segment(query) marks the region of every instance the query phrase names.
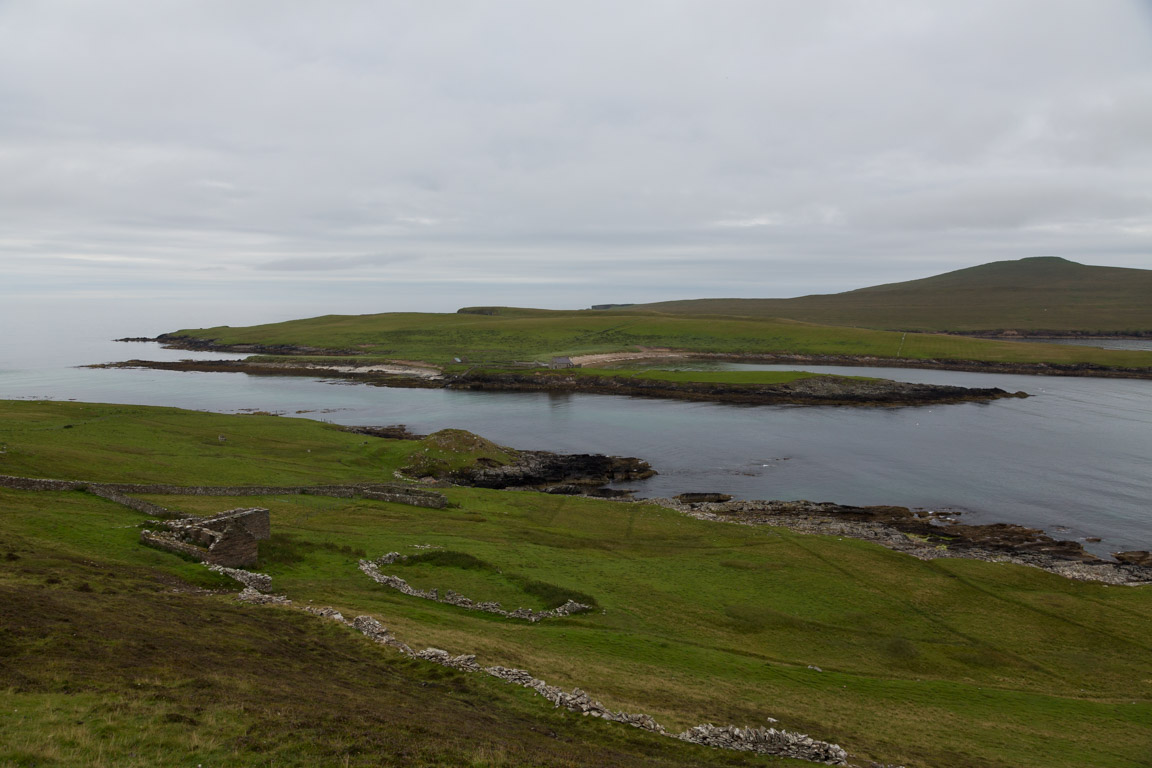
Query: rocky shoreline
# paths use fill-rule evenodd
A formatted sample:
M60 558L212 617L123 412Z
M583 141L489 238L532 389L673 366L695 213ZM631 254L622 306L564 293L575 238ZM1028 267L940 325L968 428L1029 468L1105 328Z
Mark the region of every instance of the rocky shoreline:
M878 367L959 371L966 372L1022 375L1152 379L1152 368L1119 368L1086 363L1074 364L1046 363L1016 363L967 360L892 358L850 355L755 354L735 356L705 354L692 354L693 358L752 363L828 365L859 367Z
M1036 567L1072 579L1130 586L1152 585L1152 554L1146 551L1115 552L1116 561L1109 561L1085 551L1079 542L1054 539L1038 529L1005 523L978 525L961 524L949 515L930 512L915 512L904 507L884 506L856 507L824 502L763 500L692 502L681 498L644 499L701 520L749 525L777 526L805 534L830 535L866 540L921 559L960 558L1012 563Z
M1024 392L1011 393L998 388L974 388L840 377L811 377L780 384L756 385L669 381L622 376L596 376L519 373L475 373L449 380L447 388L477 391L528 391L571 392L764 405L854 405L889 406L955 403L1027 396Z
M1027 396L1024 392L1011 393L998 388L975 388L841 377L812 377L779 384L753 385L698 382L675 382L626 376L590 376L552 372L468 372L459 374L429 375L426 369L400 372L389 366L329 366L324 364L223 360L151 361L135 359L126 361L88 366L98 368L141 368L190 372L225 372L267 376L304 376L351 380L375 386L449 389L469 391L564 392L763 405L899 406L957 403Z

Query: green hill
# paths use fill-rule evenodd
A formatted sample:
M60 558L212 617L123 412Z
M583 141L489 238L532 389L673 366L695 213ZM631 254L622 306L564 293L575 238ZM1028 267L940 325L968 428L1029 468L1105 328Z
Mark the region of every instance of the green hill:
M636 305L637 310L678 314L727 315L791 319L823 324L895 330L978 332L999 331L1152 335L1152 270L1090 266L1055 257L1041 257L991 263L917 280L875 286L837 294L807 296L788 299L703 299Z

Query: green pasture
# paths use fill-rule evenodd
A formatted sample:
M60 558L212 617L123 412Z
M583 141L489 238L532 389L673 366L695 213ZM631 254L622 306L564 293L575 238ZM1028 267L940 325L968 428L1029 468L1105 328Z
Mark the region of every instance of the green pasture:
M0 401L0 474L35 477L133 483L159 482L192 485L284 485L350 482L392 482L394 470L404 464L415 443L375 439L343 431L339 427L310 420L263 415L227 415L170 408L41 401Z
M843 744L861 765L870 760L910 766L1142 766L1152 757L1152 590L1075 582L1024 566L957 559L921 561L865 542L695 520L650 504L452 487L448 510L323 497L145 497L193 515L258 504L272 509L273 539L262 544L262 569L292 600L375 615L409 645L477 654L480 663L524 668L558 686L584 688L613 708L650 713L671 729L704 722L756 725L777 717L780 726ZM0 703L24 717L0 719L0 764L76 764L75 755L104 755L85 764L145 765L159 750L204 756L204 764L244 763L261 748L286 766L293 747L320 764L373 764L370 745L393 756L411 748L414 764L505 765L582 764L775 764L768 759L697 750L559 713L521 689L400 659L324 622L276 607L240 607L210 590L237 589L197 564L136 544L142 515L81 493L0 492L0 556L3 560L0 647L11 664L0 665ZM418 443L364 439L304 420L203 414L62 403L4 403L3 426L21 414L20 430L3 432L0 442L47 429L7 474L78 476L72 436L83 414L93 436L86 479L126 479L126 468L104 469L125 438L103 446L98 435L136 435L137 444L192 457L190 466L152 465L147 480L211 484L218 460L198 454L206 419L242 451L232 456L234 482L269 483L265 465L296 481L351 480L360 466L368 480L414 451ZM567 594L595 601L595 612L532 624L407 597L369 581L355 564L393 551L420 557L383 568L413 583L517 607L545 608ZM265 438L276 431L322 447L300 458ZM484 746L473 754L447 732L458 717ZM349 714L340 720L323 707L345 696ZM389 717L406 739L372 733ZM45 620L67 610L77 611L75 621ZM495 696L495 710L477 710L479 699ZM347 440L348 465L336 441Z
M936 334L920 334L818 325L791 320L663 314L620 311L561 311L492 309L493 314L394 313L356 316L335 315L243 328L220 327L182 330L177 334L225 344L283 345L340 352L360 358L381 357L449 364L461 357L469 364L545 361L552 357L660 348L729 354L847 355L892 358L1088 364L1115 367L1152 367L1152 352L1113 351L1086 347L987 340Z
M467 675L425 662L408 660L346 628L290 609L242 606L233 601L236 584L196 564L136 543L141 515L86 494L0 491L0 766L37 768L191 766L551 766L565 768L594 765L693 768L715 759L711 751L552 709L527 691L484 676ZM718 764L800 766L799 761L767 760L734 753Z

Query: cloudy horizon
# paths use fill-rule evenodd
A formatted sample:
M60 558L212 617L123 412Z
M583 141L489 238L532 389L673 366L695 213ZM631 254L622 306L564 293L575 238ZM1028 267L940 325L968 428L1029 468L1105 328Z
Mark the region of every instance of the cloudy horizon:
M553 307L717 296L778 297L841 291L1005 259L1055 255L1090 264L1152 268L1152 4L1144 0L983 0L967 3L892 1L543 3L346 2L0 2L0 247L6 297L168 298L187 302L206 292L265 303L297 296L313 311L451 310L471 303Z

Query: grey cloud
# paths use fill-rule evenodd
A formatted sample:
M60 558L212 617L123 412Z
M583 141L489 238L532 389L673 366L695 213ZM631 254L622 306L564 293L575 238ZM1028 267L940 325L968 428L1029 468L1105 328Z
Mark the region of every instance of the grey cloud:
M325 271L380 267L417 259L419 257L399 255L363 255L365 256L337 257L316 256L287 258L256 264L255 269L269 271Z
M1076 259L1104 253L1120 265L1151 267L1148 189L1152 189L1152 27L1145 2L1063 0L855 3L848 0L691 2L457 4L348 2L334 9L305 2L44 2L0 6L0 267L50 273L63 255L118 256L162 281L209 268L230 281L339 279L457 280L468 286L526 285L522 303L546 303L583 286L642 281L677 296L724 293L839 290L876 275L897 279L995 259L1060 252ZM93 260L68 272L110 269Z

